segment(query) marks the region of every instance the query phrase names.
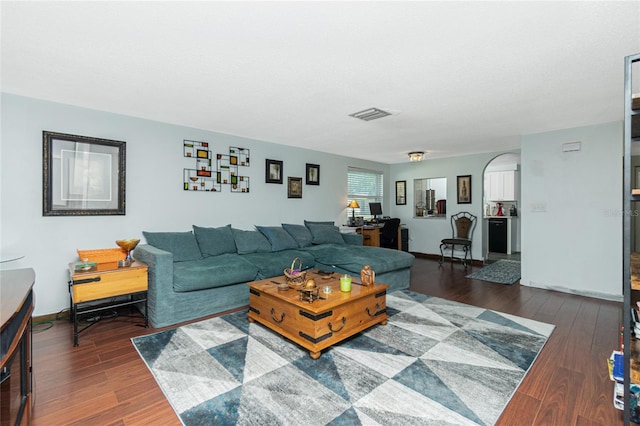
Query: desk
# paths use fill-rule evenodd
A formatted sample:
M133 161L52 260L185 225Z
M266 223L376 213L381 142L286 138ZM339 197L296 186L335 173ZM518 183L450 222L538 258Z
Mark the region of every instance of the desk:
M363 245L367 246L371 246L380 247L380 233L383 225L367 225L369 226L358 227L355 231L363 236ZM401 227L398 227L397 244L397 249L402 251L402 242Z

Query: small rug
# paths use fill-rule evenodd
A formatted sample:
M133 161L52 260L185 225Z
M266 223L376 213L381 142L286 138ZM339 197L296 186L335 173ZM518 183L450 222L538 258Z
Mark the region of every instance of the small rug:
M319 359L312 361L307 351L285 339L258 323L249 323L243 311L132 339L133 343L184 425L417 425L489 425L494 424L549 337L554 327L548 324L404 290L387 295L388 324L375 326L323 352Z
M487 266L466 276L468 278L492 282L509 285L512 285L521 278L521 274L520 261L508 260L498 260L498 261Z

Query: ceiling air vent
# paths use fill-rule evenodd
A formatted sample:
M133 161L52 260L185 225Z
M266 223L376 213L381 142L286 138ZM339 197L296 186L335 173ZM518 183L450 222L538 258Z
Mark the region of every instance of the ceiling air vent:
M384 111L377 108L371 108L355 113L349 115L351 116L365 121L369 121L385 117L385 116L392 115L388 112Z

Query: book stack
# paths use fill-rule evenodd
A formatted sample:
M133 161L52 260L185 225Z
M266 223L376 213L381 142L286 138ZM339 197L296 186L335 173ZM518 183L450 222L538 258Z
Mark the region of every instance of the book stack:
M613 401L614 407L619 410L624 410L624 356L622 351L613 351L610 358L608 360L608 367L610 379L615 382L614 386Z
M619 410L624 410L624 355L622 351L613 351L608 361L609 378L614 382L613 403L615 408ZM640 423L640 386L634 383L631 383L629 388L630 392L630 420L635 423Z

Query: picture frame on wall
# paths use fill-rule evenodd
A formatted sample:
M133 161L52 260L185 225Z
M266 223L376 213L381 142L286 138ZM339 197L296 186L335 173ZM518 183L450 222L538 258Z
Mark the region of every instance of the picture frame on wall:
M43 216L125 215L126 155L126 142L47 131L43 131Z
M287 194L288 198L302 198L302 177L288 177Z
M283 184L283 162L278 160L266 159L265 170L265 182L270 183Z
M306 184L309 185L319 185L320 179L320 166L316 164L312 164L308 163L306 165Z
M463 175L461 176L457 176L457 204L472 204L471 189L471 175Z
M396 205L406 205L406 181L397 181L395 182L396 186Z

